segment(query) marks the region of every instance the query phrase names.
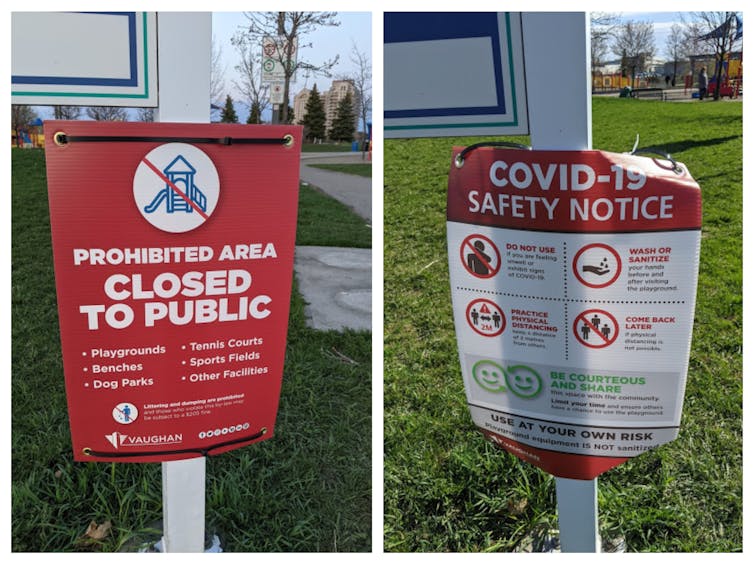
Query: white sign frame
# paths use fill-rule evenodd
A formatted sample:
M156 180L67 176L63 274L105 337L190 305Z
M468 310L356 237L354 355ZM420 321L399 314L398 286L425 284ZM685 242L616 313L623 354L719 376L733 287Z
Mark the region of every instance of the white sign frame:
M13 12L12 19L11 94L13 104L146 107L156 107L158 103L157 66L157 18L155 12L106 12L89 13L67 12Z
M479 14L465 14L466 17L486 19L485 33L472 32L464 36L465 31L456 25L459 14L453 14L453 19L446 19L447 25L433 21L425 25L390 26L391 34L386 34L384 55L385 89L384 138L433 137L469 135L479 136L526 135L529 131L523 52L521 14L513 12ZM398 18L415 17L397 13ZM453 72L453 68L462 68L463 72ZM463 67L465 60L473 63ZM431 17L425 13L419 17Z

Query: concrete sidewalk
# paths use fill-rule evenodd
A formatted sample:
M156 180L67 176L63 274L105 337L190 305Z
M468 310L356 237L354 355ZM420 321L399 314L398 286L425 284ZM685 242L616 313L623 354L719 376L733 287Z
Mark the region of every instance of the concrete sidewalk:
M305 311L308 326L321 330L341 330L346 329L371 330L371 249L342 248L309 246L296 246L294 268L302 295L307 304ZM371 224L371 178L367 178L309 167L307 163L351 163L362 162L361 153L303 153L301 167L301 180L312 185L347 206Z
M371 249L362 249L308 246L297 246L295 255L294 268L302 295L307 304L305 311L308 326L322 330L340 330L344 329L371 330Z

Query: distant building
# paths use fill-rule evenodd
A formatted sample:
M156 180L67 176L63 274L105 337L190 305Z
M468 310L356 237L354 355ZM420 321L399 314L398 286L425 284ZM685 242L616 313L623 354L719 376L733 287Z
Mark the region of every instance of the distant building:
M356 131L356 127L359 104L358 96L352 81L348 80L334 80L329 90L320 92L326 116L325 129L329 131L336 116L338 105L350 92L353 101L353 105L355 113L354 126L354 131ZM299 123L306 114L306 105L312 90L305 88L294 96L294 122Z

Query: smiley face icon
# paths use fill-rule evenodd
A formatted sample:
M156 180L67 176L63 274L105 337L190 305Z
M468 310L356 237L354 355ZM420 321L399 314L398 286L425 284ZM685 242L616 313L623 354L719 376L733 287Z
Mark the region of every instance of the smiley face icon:
M527 399L536 397L540 392L542 388L542 381L540 376L536 371L529 367L524 365L509 366L505 371L505 379L509 389L512 393L521 398Z
M490 360L480 360L473 365L472 370L472 374L475 380L484 390L495 393L501 393L506 391L505 379L505 371L502 366Z

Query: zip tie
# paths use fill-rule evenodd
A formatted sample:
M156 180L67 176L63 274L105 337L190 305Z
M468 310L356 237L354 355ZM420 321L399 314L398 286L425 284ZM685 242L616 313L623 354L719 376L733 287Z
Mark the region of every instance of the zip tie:
M513 148L525 150L531 150L531 147L526 145L510 142L498 141L500 142L488 141L474 144L464 148L455 158L455 166L460 169L463 166L465 157L468 153L478 148L485 147L500 147Z
M218 144L226 146L240 144L272 144L283 145L287 147L292 145L294 141L294 137L288 134L280 138L257 138L221 137L216 138L208 137L176 137L154 136L70 136L63 132L56 132L53 137L55 144L62 147L73 142L160 142L164 143L173 142L183 142L197 144Z
M110 452L96 451L88 447L82 448L82 453L86 456L90 456L114 458L123 458L149 456L157 456L179 454L197 453L205 457L211 455L211 451L228 446L258 439L267 433L267 428L263 427L259 432L253 435L220 443L203 448L178 449L174 450L138 452L131 453L121 452Z
M637 133L634 145L630 153L628 154L635 154L635 153L637 150L639 143L639 137L640 139L639 133Z
M635 149L629 154L634 155L649 154L656 155L660 157L665 160L669 161L672 165L671 170L675 173L679 175L683 175L683 169L677 162L669 153L655 149L651 148L646 148L644 149Z
M652 148L638 149L639 141L639 133L637 133L634 145L631 151L624 153L629 155L652 154L657 155L668 161L672 164L672 171L679 175L683 173L683 169L669 153Z

